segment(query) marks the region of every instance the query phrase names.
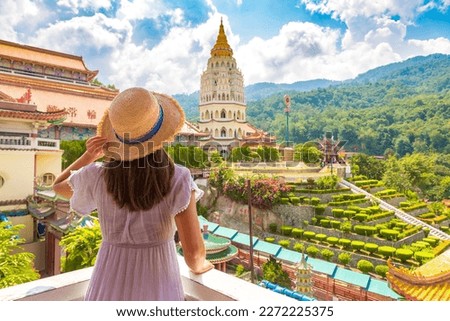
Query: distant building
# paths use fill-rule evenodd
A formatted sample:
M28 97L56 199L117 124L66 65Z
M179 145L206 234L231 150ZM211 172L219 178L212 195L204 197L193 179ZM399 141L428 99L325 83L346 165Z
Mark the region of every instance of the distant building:
M200 145L205 148L211 147L216 149L220 152L222 156L227 157L231 148L244 145L275 145L275 137L271 136L267 133L256 128L247 122L243 75L237 66L236 60L233 56L233 51L228 43L223 24L221 20L219 32L215 45L211 50L211 56L208 61L207 66L201 77L201 81L199 105L200 120L198 121L198 125L201 132L208 134L208 136L200 140Z
M0 40L0 91L7 95L17 102L37 105L37 110L43 112L51 112L64 109L68 112L64 121L39 132L39 137L66 140L73 140L84 139L94 135L96 127L104 112L114 97L118 94L118 90L96 85L92 82L99 72L87 69L82 57L35 47Z

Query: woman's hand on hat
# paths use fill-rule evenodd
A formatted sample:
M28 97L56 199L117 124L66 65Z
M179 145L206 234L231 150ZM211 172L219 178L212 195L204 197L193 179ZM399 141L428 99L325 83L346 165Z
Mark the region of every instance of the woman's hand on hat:
M96 137L89 138L86 143L86 150L85 154L92 162L104 156L103 150L103 146L106 142L108 140L104 137L98 136L94 136Z

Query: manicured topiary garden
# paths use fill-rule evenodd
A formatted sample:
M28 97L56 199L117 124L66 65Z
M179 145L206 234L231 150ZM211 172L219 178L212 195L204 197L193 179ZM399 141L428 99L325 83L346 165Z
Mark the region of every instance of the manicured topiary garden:
M305 251L309 256L320 258L356 268L365 273L375 273L382 277L386 275L387 269L386 260L390 259L406 266L418 266L435 257L449 247L448 242L442 242L437 238L428 235L428 230L418 226L412 225L397 219L392 211L385 211L363 194L354 194L345 189L329 186L325 189L321 189L310 180L302 183L289 184L290 196L285 200L285 204L289 204L314 207L315 215L309 221L305 221L301 226L293 226L285 225L278 227L272 223L270 229L272 238L284 247L300 252ZM374 194L381 199L388 200L397 199L399 207L406 212L415 214L423 220L433 217L429 214L425 215L421 212L429 212L427 204L416 201L408 201L404 195L392 189L385 189L378 180L368 180L362 177L354 179L354 184L368 190L375 190Z

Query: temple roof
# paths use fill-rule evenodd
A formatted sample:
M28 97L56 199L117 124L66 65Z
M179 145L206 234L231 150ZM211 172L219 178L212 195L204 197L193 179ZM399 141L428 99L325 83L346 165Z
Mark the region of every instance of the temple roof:
M0 117L4 118L23 119L31 120L52 121L61 119L66 117L67 113L65 109L52 112L43 112L35 110L35 105L24 104L0 100ZM28 110L24 109L23 106L29 106L34 107L34 109Z
M191 123L185 120L185 121L178 135L186 135L201 136L205 137L209 135L206 133L201 132L200 130Z
M233 51L228 43L223 24L221 18L221 22L219 30L219 34L218 34L216 42L214 46L211 50L211 56L230 56L230 58L233 54Z
M26 62L40 63L41 64L84 72L89 74L91 79L97 75L98 71L90 71L85 65L82 57L40 48L20 44L3 40L0 40L0 57L11 59L14 59Z
M396 267L388 260L389 271L387 274L387 278L391 287L397 292L404 296L407 300L432 301L450 301L450 250L447 251L435 258L429 261L418 268L412 271L402 267Z

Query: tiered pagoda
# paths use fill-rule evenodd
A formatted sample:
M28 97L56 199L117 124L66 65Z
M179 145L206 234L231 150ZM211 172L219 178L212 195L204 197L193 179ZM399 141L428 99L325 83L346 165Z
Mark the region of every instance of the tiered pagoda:
M295 288L297 292L312 298L313 294L312 287L313 287L312 280L312 267L306 261L304 253L302 253L302 257L300 262L295 266L296 274L295 284Z
M233 51L230 46L227 39L222 21L221 22L216 42L211 51L211 56L208 61L207 66L201 77L199 105L200 119L198 123L199 129L209 136L201 140L201 145L206 148L215 147L221 153L223 157L227 157L231 148L244 145L248 146L267 145L275 146L275 137L269 135L265 132L256 128L247 122L243 75L238 68L236 60L233 56Z

